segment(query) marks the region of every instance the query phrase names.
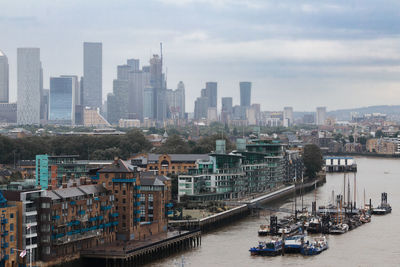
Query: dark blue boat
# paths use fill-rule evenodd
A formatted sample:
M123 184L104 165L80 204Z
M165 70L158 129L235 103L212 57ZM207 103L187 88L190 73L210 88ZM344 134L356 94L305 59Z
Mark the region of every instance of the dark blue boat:
M324 251L328 249L328 243L325 237L323 236L321 237L315 238L314 241L308 241L303 244L300 250L301 255L310 256L319 254Z
M281 255L282 251L282 240L280 239L275 239L277 240L272 240L268 242L259 242L259 245L256 247L250 248L251 255L271 256L274 256Z

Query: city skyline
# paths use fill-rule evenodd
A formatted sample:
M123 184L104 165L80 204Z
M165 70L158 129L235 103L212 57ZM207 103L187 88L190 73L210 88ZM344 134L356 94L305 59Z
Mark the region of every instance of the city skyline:
M127 58L137 58L144 62L158 49L158 44L161 40L164 44L165 65L168 69L168 83L171 88L182 80L186 84L187 110L193 110L193 104L198 92L206 81L218 81L220 90L219 96L232 96L235 104L239 104L239 93L236 89L238 80L252 81L252 95L258 99L266 99L261 103L263 110L280 110L286 105L293 106L295 110L314 110L308 106L325 105L331 110L343 108L385 104L396 104L395 96L399 93L398 70L396 66L399 62L399 40L396 34L399 19L394 12L399 4L393 1L388 5L381 5L367 0L362 7L342 1L328 1L311 5L307 2L291 3L284 1L278 5L256 1L241 2L233 1L177 1L165 0L142 3L102 2L72 2L64 4L41 1L34 5L27 3L25 9L21 9L19 4L10 3L0 13L3 22L0 26L7 42L0 49L8 56L10 68L10 101L16 101L16 47L33 46L41 48L44 73L44 88L48 88L49 76L57 76L65 73L82 76L82 43L86 41L103 42L103 101L112 89L112 82L115 76L115 66ZM174 19L161 18L163 12L169 12ZM142 14L143 10L152 10L145 20ZM199 11L192 17L186 15L195 9ZM137 24L129 23L132 16L137 18ZM373 9L375 15L372 23L369 14ZM61 31L60 25L69 25ZM181 24L180 20L186 20L185 26ZM301 96L292 98L299 91ZM363 92L363 99L358 97ZM281 103L284 98L288 103ZM83 19L89 16L91 20Z

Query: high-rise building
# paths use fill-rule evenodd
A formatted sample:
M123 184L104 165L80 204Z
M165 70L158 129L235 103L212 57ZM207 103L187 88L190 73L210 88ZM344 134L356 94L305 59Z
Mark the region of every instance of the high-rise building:
M293 125L294 120L293 117L293 108L291 107L284 107L283 118L283 123L285 127L289 127L289 126Z
M233 109L233 101L232 97L222 97L222 110L220 111L225 112L226 112L230 114L232 113Z
M206 88L205 88L207 96L209 101L209 105L208 106L213 108L217 108L217 82L207 82L206 84Z
M8 59L6 55L0 50L0 103L8 103L9 101L9 68Z
M180 81L177 86L177 90L168 89L166 92L167 103L168 109L168 118L177 119L182 119L184 118L185 110L185 89L184 85L182 81Z
M40 48L17 48L17 101L18 105L17 110L17 123L21 125L30 124L40 124L42 87L42 77L41 79L42 72L40 58Z
M77 91L76 87L79 86L77 82L77 77L71 77L66 76L62 77L50 77L50 87L49 122L52 123L66 125L75 125L75 115L76 91Z
M84 92L84 106L95 107L101 108L102 104L102 43L84 42L84 87L83 85Z
M319 125L323 125L325 124L326 116L326 107L317 107L316 112L316 124Z
M239 83L240 87L240 106L245 107L250 107L251 103L251 82L241 82Z
M151 119L155 118L154 117L154 106L153 108L154 102L154 91L152 87L151 86L147 86L144 90L144 107L143 114L144 118Z

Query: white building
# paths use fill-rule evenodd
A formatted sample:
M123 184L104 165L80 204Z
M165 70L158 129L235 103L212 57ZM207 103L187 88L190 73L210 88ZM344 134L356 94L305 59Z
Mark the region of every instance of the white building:
M8 59L6 55L0 50L0 103L8 103L9 101L9 68Z
M17 110L17 123L21 125L30 124L40 124L40 109L42 89L42 74L40 58L40 48L17 48L17 101L18 105Z

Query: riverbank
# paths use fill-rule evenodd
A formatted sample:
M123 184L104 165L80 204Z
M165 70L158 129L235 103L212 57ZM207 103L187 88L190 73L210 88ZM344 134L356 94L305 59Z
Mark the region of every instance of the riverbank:
M192 220L181 220L169 221L168 226L173 229L188 230L200 229L204 233L215 230L221 227L246 217L251 213L251 209L258 207L260 205L283 199L294 194L295 190L297 192L301 191L306 192L313 190L317 187L320 186L326 182L326 175L323 174L312 180L305 181L304 183L298 183L295 185L289 185L279 188L276 190L257 197L252 199L233 202L229 202L229 204L235 206L234 208L215 214L209 216L205 218Z
M385 158L396 159L400 159L400 154L388 154L390 155L385 154L381 154L366 152L334 152L336 153L331 152L327 152L323 154L325 155L323 156L358 156L374 158Z

